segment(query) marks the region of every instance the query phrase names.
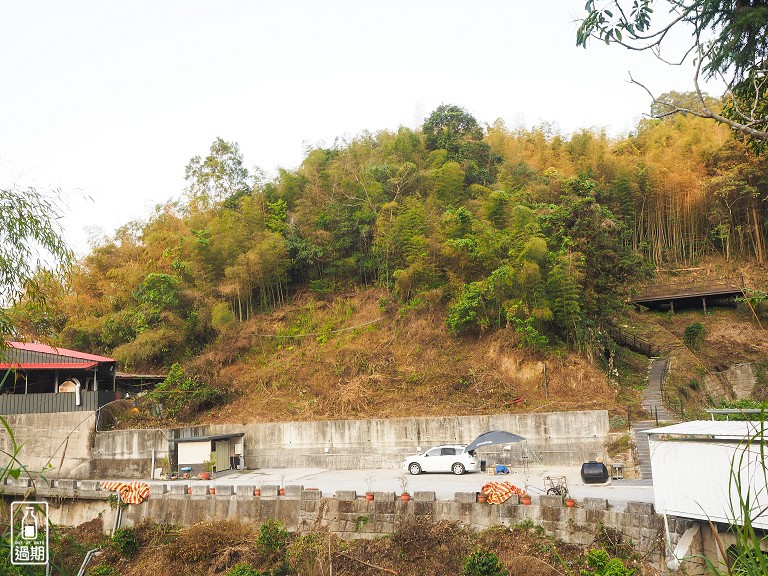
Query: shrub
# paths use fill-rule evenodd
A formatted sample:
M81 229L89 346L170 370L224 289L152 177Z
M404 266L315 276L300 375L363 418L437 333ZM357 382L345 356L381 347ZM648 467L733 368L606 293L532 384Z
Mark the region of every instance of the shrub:
M624 417L617 415L612 415L609 420L609 426L611 430L623 428L627 427L627 421Z
M625 567L621 559L617 558L611 558L609 554L603 549L591 549L586 554L586 562L589 568L581 571L582 576L630 576L634 573L633 569Z
M187 375L178 363L172 366L166 379L157 386L148 396L151 402L161 406L163 415L170 418L189 416L194 415L197 411L219 405L225 400L222 392L206 383L197 380Z
M486 551L476 551L465 559L462 574L465 576L508 576L508 572L496 554Z
M536 349L544 349L548 346L549 342L547 337L539 332L534 325L534 317L529 317L524 320L516 317L508 318L514 327L517 334L521 336L520 346L527 346Z
M116 550L123 556L128 557L133 555L138 551L140 544L136 535L131 528L122 528L115 531L112 540L112 547Z
M251 565L246 563L241 563L226 572L225 576L266 576L266 573L260 571L256 569Z
M630 447L630 439L628 434L625 434L620 437L614 440L608 444L607 449L607 453L611 456L616 456L620 454L625 453Z
M273 555L284 555L288 540L288 532L280 520L268 519L261 525L257 542L258 546Z
M88 576L119 576L118 570L114 567L102 563L98 565L88 572Z
M291 567L299 574L314 574L318 559L322 556L324 548L324 538L322 534L317 532L311 532L307 534L299 537L290 544L288 551L288 560Z
M747 420L745 421L755 420L764 421L768 415L768 403L752 399L745 398L737 400L722 400L717 408L724 409L733 409L738 410L757 409L762 410L764 414L754 414L742 413L723 415L715 415L715 420Z
M196 524L179 532L173 546L173 558L189 565L204 562L209 562L213 558L217 558L227 549L241 547L245 550L253 541L253 531L251 527L234 520L225 520L208 523Z
M474 282L465 286L458 300L449 307L449 312L446 321L448 325L450 332L454 334L484 325L482 313L484 300L483 299L483 288L481 283Z
M683 338L684 343L691 349L696 350L703 344L706 330L704 326L701 322L695 322L685 328Z
M689 388L695 391L699 389L701 387L701 383L697 380L695 379L691 379L688 384Z

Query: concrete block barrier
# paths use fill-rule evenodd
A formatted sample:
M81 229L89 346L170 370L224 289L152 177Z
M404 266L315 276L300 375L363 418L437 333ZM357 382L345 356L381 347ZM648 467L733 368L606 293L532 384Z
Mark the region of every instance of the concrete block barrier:
M272 497L273 498L279 496L279 492L280 486L276 485L263 485L260 487L261 493L261 498L268 498Z
M456 502L461 503L475 503L477 500L477 492L456 492L454 497Z
M189 485L185 483L180 483L178 484L174 484L170 485L169 493L173 495L180 495L184 494L185 495L188 493Z
M286 485L284 488L284 496L287 498L301 498L302 493L304 489L303 485Z
M436 501L436 493L433 491L415 491L413 494L413 500L417 502L432 502Z
M238 498L245 499L249 499L254 498L254 490L256 489L256 485L246 484L244 485L240 485L236 486L235 491Z

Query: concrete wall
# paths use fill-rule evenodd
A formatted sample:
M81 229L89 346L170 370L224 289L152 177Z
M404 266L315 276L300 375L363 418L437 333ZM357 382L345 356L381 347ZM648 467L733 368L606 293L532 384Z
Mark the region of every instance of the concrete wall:
M360 497L353 491L341 491L328 499L318 490L304 490L302 486L285 486L285 496L278 496L278 486L260 486L261 496L254 496L254 486L236 486L216 485L216 495L207 494L207 484L178 482L154 486L150 498L141 504L128 506L123 512L123 526L131 526L145 519L188 527L198 522L230 519L259 524L270 518L279 519L292 531L321 530L334 533L346 539L369 538L392 533L405 523L421 520L435 522L445 520L476 530L502 525L512 527L529 521L565 542L582 546L593 545L600 525L614 531L633 543L638 553L661 565L665 558L663 517L654 514L653 504L630 502L624 511L612 510L605 499L589 498L582 499L576 508L565 508L559 496L538 496L530 506L520 505L517 495L500 505L478 503L474 492L458 492L452 500L436 501L434 492L414 492L411 502L402 502L393 492L375 492L373 502ZM38 490L35 498L52 499L51 519L58 524L76 525L100 516L106 529L111 529L116 512L106 501L108 492L96 491L96 481L63 481L58 486ZM696 522L669 517L669 526L673 546ZM28 487L19 481L4 487L7 493L20 493Z
M84 478L150 478L153 450L156 462L170 454L172 461L176 448L173 438L244 432L245 468L313 467L336 469L397 467L405 456L441 443L467 443L483 432L496 429L514 432L525 437L527 442L512 445L510 451L502 451L498 446L480 449L479 454L491 461L519 466L527 456L529 462L550 465L576 465L594 458L605 450L608 434L608 415L606 411L597 411L503 415L273 423L258 423L243 425L215 425L172 430L121 430L94 433L96 412L12 415L7 417L18 444L25 443L20 457L30 470L39 470L49 462L54 466L53 477ZM7 432L0 430L0 449L11 452L11 442Z
M168 434L162 430L124 430L101 432L97 432L92 453L92 477L101 478L151 478L152 456L154 450L156 467L162 458L168 457Z
M245 426L245 464L247 468L267 468L304 466L337 469L364 468L385 468L398 466L404 457L426 449L433 445L447 443L469 443L480 434L490 430L507 430L527 438L526 444L514 444L511 451L501 451L499 446L481 449L480 454L485 454L495 461L517 465L522 464L525 450L532 461L550 465L576 465L595 458L598 453L604 452L609 428L607 411L591 411L531 414L505 414L497 415L333 421L294 423L268 423ZM219 427L212 427L212 433L219 433Z
M98 476L149 477L151 448L155 447L158 454L166 455L166 435L171 441L171 452L175 452L174 438L179 438L244 432L244 456L246 468L314 467L331 469L388 468L399 466L404 457L441 443L468 443L480 434L493 429L512 431L526 438L527 442L511 445L511 450L503 451L499 445L479 450L481 459L520 466L527 457L529 462L550 465L578 465L604 452L609 430L607 410L595 411L418 418L300 422L258 423L242 425L214 425L172 430L136 430L97 433L94 451L94 468Z
M753 389L757 382L753 363L743 363L731 366L724 370L716 372L712 375L707 374L704 378L707 385L710 385L713 378L717 379L718 383L727 390L732 390L733 394L736 399L751 398Z
M22 446L17 458L25 465L30 474L36 475L49 465L53 468L43 473L48 478L88 478L92 475L91 452L95 430L96 412L65 412L54 414L34 414L10 415L5 417L17 444ZM3 427L0 431L0 464L4 467L9 460L8 454L13 453L13 442L7 431Z

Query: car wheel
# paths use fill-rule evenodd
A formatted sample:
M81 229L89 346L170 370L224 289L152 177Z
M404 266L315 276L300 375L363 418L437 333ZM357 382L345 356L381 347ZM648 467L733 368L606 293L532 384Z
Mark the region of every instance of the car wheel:
M465 471L465 467L460 463L454 463L452 467L452 472L457 475L465 474L464 473Z
M419 464L414 462L410 464L408 468L410 473L413 475L419 475L421 472L421 468Z

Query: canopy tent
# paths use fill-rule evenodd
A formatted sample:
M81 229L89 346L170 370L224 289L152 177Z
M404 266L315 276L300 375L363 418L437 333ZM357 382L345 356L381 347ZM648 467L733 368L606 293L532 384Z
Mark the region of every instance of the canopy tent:
M520 442L526 439L519 435L510 432L497 430L484 433L479 436L466 447L465 451L468 452L475 450L481 446L497 444L506 444Z

